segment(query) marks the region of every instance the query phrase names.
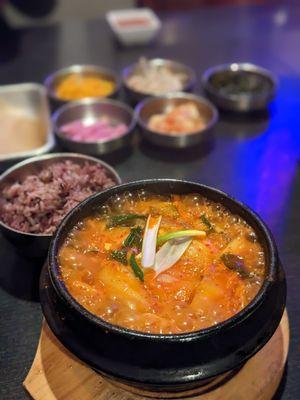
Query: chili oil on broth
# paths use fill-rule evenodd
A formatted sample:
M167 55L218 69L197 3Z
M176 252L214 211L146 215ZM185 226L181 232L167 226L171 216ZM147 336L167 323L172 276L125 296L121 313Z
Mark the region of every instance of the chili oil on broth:
M150 333L169 334L191 332L212 326L231 317L240 311L255 297L263 282L265 274L265 258L263 250L252 228L238 216L233 214L219 203L213 202L198 194L163 196L140 191L115 196L102 206L96 214L86 218L72 230L59 252L59 260L62 278L70 294L84 307L109 323L135 330ZM144 231L147 216L151 213L162 217L158 235L181 230L192 229L205 230L207 235L203 238L193 237L192 242L179 260L171 267L157 276L152 268L143 269L138 254L136 260L144 275L144 281L138 279L128 261L131 253L136 254L140 252L140 248L124 248L123 244L133 228L137 228L140 232ZM127 226L118 226L109 227L112 216L133 213L146 217L129 221ZM126 264L112 256L120 251L124 251Z

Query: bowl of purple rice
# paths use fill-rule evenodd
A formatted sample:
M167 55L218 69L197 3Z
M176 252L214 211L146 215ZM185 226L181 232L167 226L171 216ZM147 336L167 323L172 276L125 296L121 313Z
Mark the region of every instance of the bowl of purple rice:
M3 173L0 177L0 229L3 235L15 245L18 252L28 257L45 257L53 234L61 221L75 206L91 195L121 183L120 177L112 167L97 158L81 154L71 153L53 153L28 159L15 165Z

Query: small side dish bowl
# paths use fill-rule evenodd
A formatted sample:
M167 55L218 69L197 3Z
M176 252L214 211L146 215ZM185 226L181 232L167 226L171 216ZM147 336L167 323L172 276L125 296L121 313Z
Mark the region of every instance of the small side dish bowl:
M168 70L172 73L178 74L182 74L184 78L180 89L174 90L177 91L188 92L192 92L196 83L196 75L192 68L186 65L176 61L166 59L158 58L154 58L144 61L151 67L160 68L164 68ZM157 95L150 92L144 91L138 91L132 87L128 81L130 77L134 76L135 74L140 73L142 67L140 61L130 65L123 69L122 74L122 80L125 91L127 95L131 102L135 104L147 97L152 96L159 96L168 94L175 91L166 91Z
M115 170L110 166L104 162L98 159L80 154L64 153L54 153L35 157L28 159L17 164L4 172L0 177L0 197L4 199L3 189L9 185L12 185L22 181L30 175L37 175L43 168L47 168L55 163L69 160L77 164L82 165L86 162L101 166L109 178L117 184L121 184L121 179ZM52 236L52 234L38 233L30 233L15 229L2 221L0 209L0 232L15 245L18 251L26 256L34 258L39 257L45 257L47 253ZM30 197L28 193L27 195L30 202L32 199L32 192ZM41 187L37 187L38 192Z
M209 99L219 108L227 111L242 112L247 112L260 111L265 109L275 96L278 83L276 77L268 70L250 63L234 63L230 64L226 64L213 67L206 70L202 76L202 85Z
M115 100L107 99L84 99L78 101L69 103L61 107L54 113L52 118L54 131L56 135L57 140L61 146L70 151L92 155L100 155L117 150L123 146L129 143L136 124L135 114L131 108L125 104ZM121 127L122 131L120 134L113 134L112 138L107 137L103 139L90 141L76 140L66 135L63 130L67 125L78 122L83 124L83 126L91 126L104 118L115 127ZM75 129L74 134L76 130L81 130L82 126Z
M115 72L110 69L95 65L72 65L67 67L63 68L52 73L45 79L44 84L47 90L49 98L51 99L53 105L57 107L67 102L71 101L78 100L78 98L62 99L56 92L59 84L61 84L64 80L72 75L77 75L81 78L89 77L102 79L109 82L113 83L113 88L111 92L107 95L101 96L86 96L81 98L91 97L95 98L99 98L108 97L112 98L116 97L120 89L121 83L118 76Z
M211 135L211 130L218 120L218 112L214 105L212 104L204 98L193 94L183 93L177 93L159 97L151 97L146 99L139 103L136 107L137 120L143 136L149 141L156 145L174 148L185 148L206 141ZM176 134L159 132L148 127L149 120L153 115L162 114L166 112L174 107L186 104L187 103L191 103L195 105L200 115L203 119L205 125L203 129L188 133L180 133Z
M0 150L0 169L2 170L15 163L24 159L46 153L52 150L54 146L54 136L52 132L50 121L50 113L46 90L43 86L35 83L25 83L21 84L5 85L0 87L0 92L1 120L0 127L1 133Z
M121 44L126 46L147 44L154 39L161 27L161 22L154 12L149 8L135 8L137 9L116 10L108 12L106 16L107 21L114 34Z
M267 343L279 325L284 310L286 299L286 281L275 243L268 229L258 216L247 207L219 190L201 184L171 179L132 182L114 187L90 197L74 208L60 224L52 240L49 252L48 265L45 264L41 275L40 288L41 305L47 322L57 338L61 341L63 345L81 360L115 384L133 392L156 398L179 398L200 394L230 378L241 366ZM199 194L226 207L229 211L239 216L251 226L265 254L265 273L262 285L255 297L248 305L229 319L205 329L181 334L159 334L147 333L126 328L107 322L88 311L71 296L63 280L58 259L60 250L72 229L85 218L94 215L105 202L113 196L119 196L141 190L159 195L178 194Z

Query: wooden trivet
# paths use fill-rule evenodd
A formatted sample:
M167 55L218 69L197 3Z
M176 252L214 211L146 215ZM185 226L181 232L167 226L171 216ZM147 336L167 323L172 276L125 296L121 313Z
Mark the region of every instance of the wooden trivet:
M131 394L113 386L107 382L95 372L83 364L69 352L62 345L54 336L44 321L36 354L31 368L23 384L25 388L35 400L142 400L147 398ZM192 398L196 400L271 400L281 380L288 353L289 341L289 326L287 313L285 312L279 327L271 339L260 352L247 362L243 368L229 381L222 386L208 393Z

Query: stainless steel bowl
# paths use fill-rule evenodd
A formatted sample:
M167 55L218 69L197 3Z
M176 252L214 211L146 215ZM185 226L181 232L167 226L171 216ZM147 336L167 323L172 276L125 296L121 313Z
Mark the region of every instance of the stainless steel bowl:
M245 112L260 111L265 109L275 96L278 84L277 79L271 72L266 69L250 63L233 63L231 64L226 64L213 67L206 70L202 76L202 85L209 99L218 107L223 110L239 112ZM225 95L212 84L212 80L218 76L218 74L223 74L226 73L230 73L233 78L237 74L242 74L242 73L250 75L253 82L257 81L265 82L269 88L261 93L254 94L252 93L246 93Z
M61 146L70 151L93 155L101 155L116 150L129 143L136 124L135 114L131 108L125 104L115 100L105 99L100 100L94 99L84 99L79 101L68 103L57 110L52 117L53 125L57 140ZM72 140L66 137L60 128L65 124L69 123L76 120L85 120L94 121L98 120L102 116L108 116L112 121L125 124L128 128L126 133L114 139L91 142L85 142Z
M199 96L186 93L179 92L177 93L159 97L151 97L144 100L137 105L136 110L138 122L144 137L151 142L157 145L175 148L183 148L198 144L207 140L211 134L211 130L218 120L218 112L214 106L207 100ZM196 105L200 113L205 118L206 125L204 129L195 132L175 135L170 135L151 130L148 126L149 119L153 114L163 113L171 106L176 106L188 102L186 101L192 102Z
M22 84L5 85L0 87L0 99L1 107L8 105L7 106L21 110L35 117L40 125L39 134L44 142L41 146L27 151L5 154L0 154L0 169L2 170L21 160L46 153L52 150L54 146L54 136L51 129L49 105L45 88L41 85L34 83L24 83ZM16 137L12 137L12 140L16 140ZM21 130L18 134L22 134Z
M68 160L72 160L80 164L82 164L87 161L102 165L107 172L109 177L114 180L116 184L120 184L121 180L118 174L111 166L100 160L86 155L69 153L54 153L30 158L15 165L3 173L0 177L0 196L2 196L2 189L7 185L23 179L30 174L35 174L39 173L41 169L50 165L58 161ZM52 236L51 234L40 234L26 233L12 228L3 222L0 214L0 231L6 237L16 246L17 251L28 257L45 257L47 253Z
M117 74L113 71L109 69L100 66L92 65L71 65L73 66L66 67L52 73L45 79L44 84L48 92L48 94L52 102L53 106L58 107L70 101L71 100L64 100L57 96L55 90L59 82L60 82L70 74L76 74L90 76L95 76L109 80L115 83L115 89L110 95L96 98L100 98L107 97L112 98L116 97L120 89L121 85L120 79Z
M158 58L147 60L147 62L154 66L164 66L177 73L182 73L186 75L186 79L181 90L183 92L191 92L194 88L196 81L196 75L193 69L181 63L171 60ZM145 98L151 96L156 96L152 94L145 92L139 92L133 89L128 83L128 78L132 75L139 70L139 63L137 62L123 69L122 74L122 81L127 95L130 101L134 104L138 103ZM168 92L155 97L159 97L162 95L166 95L172 92Z

